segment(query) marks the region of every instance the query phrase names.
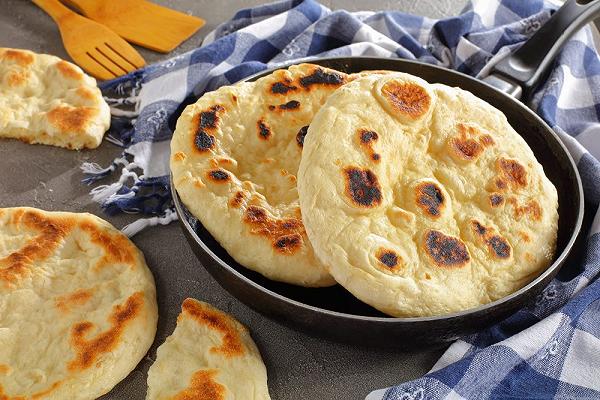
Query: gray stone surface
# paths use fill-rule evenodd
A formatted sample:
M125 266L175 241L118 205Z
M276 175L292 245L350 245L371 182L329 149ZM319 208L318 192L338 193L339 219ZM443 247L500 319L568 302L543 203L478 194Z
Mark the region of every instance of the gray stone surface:
M189 296L207 301L232 314L250 328L267 365L269 376L269 386L273 399L360 399L372 390L419 377L432 366L441 353L440 349L406 353L392 350L376 350L328 342L296 332L263 317L229 295L212 279L195 258L177 224L144 231L133 239L143 251L155 277L159 296L160 320L155 342L147 356L130 376L103 399L144 399L146 372L155 356L156 349L173 330L182 300ZM87 188L80 183L82 176L79 167L83 161L89 160L105 165L120 153L119 149L105 141L98 150L75 152L44 146L31 146L15 141L0 141L0 207L19 206L31 206L45 209L95 213L121 228L136 217L124 214L108 218L90 199ZM61 43L58 31L49 17L27 0L0 0L0 47L15 47L53 54L68 59ZM170 55L177 54L195 48L212 28L232 15L236 9L260 3L256 1L161 0L156 2L205 18L208 22L205 27ZM410 0L361 2L349 0L328 0L323 3L333 8L360 9L394 9L437 17L457 13L466 1ZM141 50L148 63L170 56Z

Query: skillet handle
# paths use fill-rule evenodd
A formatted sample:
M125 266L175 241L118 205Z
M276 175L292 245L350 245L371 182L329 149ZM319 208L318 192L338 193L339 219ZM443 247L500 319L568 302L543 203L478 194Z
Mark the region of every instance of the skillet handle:
M561 8L557 10L547 22L526 42L512 55L502 60L492 69L490 79L484 79L489 83L519 98L521 94L519 88L513 85L517 84L522 90L522 98L527 100L537 85L541 82L554 59L568 39L588 22L596 17L600 17L600 0L568 0ZM503 80L508 80L505 85L501 84ZM500 86L497 82L500 77ZM506 88L513 86L512 90Z

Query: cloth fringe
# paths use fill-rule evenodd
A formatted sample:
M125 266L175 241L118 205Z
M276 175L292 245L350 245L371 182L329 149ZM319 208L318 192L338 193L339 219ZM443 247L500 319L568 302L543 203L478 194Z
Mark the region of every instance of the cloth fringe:
M167 209L164 215L159 217L143 218L137 220L123 227L122 231L127 237L132 237L141 231L149 227L160 225L166 225L178 219L178 217L174 209Z

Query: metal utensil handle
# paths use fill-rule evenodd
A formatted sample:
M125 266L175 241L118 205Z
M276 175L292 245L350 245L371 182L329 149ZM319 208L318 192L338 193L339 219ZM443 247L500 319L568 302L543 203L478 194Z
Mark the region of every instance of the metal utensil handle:
M547 22L526 42L512 55L502 60L493 68L492 73L506 77L521 85L523 92L523 98L527 99L535 87L539 84L558 53L569 38L587 23L596 17L600 17L600 0L587 1L581 0L568 0L561 8L557 10Z

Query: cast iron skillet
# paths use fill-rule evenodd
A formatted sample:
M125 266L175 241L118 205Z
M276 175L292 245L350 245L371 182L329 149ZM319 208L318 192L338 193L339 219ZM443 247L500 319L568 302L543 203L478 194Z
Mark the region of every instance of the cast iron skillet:
M559 200L559 224L556 256L553 264L531 283L514 293L495 302L461 312L441 316L416 318L395 318L389 317L359 301L338 285L330 288L311 289L270 281L236 263L182 204L173 185L171 187L177 211L186 237L201 263L223 287L240 300L259 312L280 322L310 334L357 344L406 348L447 342L482 329L500 321L519 309L531 304L557 273L571 250L581 228L584 208L582 185L575 163L558 137L534 112L516 99L523 95L526 99L544 75L553 58L569 36L591 18L600 8L600 0L583 5L570 0L516 53L500 62L484 82L460 73L439 67L406 60L361 57L316 59L310 62L349 73L377 69L400 71L416 75L432 83L438 82L470 91L505 113L510 123L523 137L532 149L547 175L557 188ZM271 70L249 78L253 80L272 72Z

